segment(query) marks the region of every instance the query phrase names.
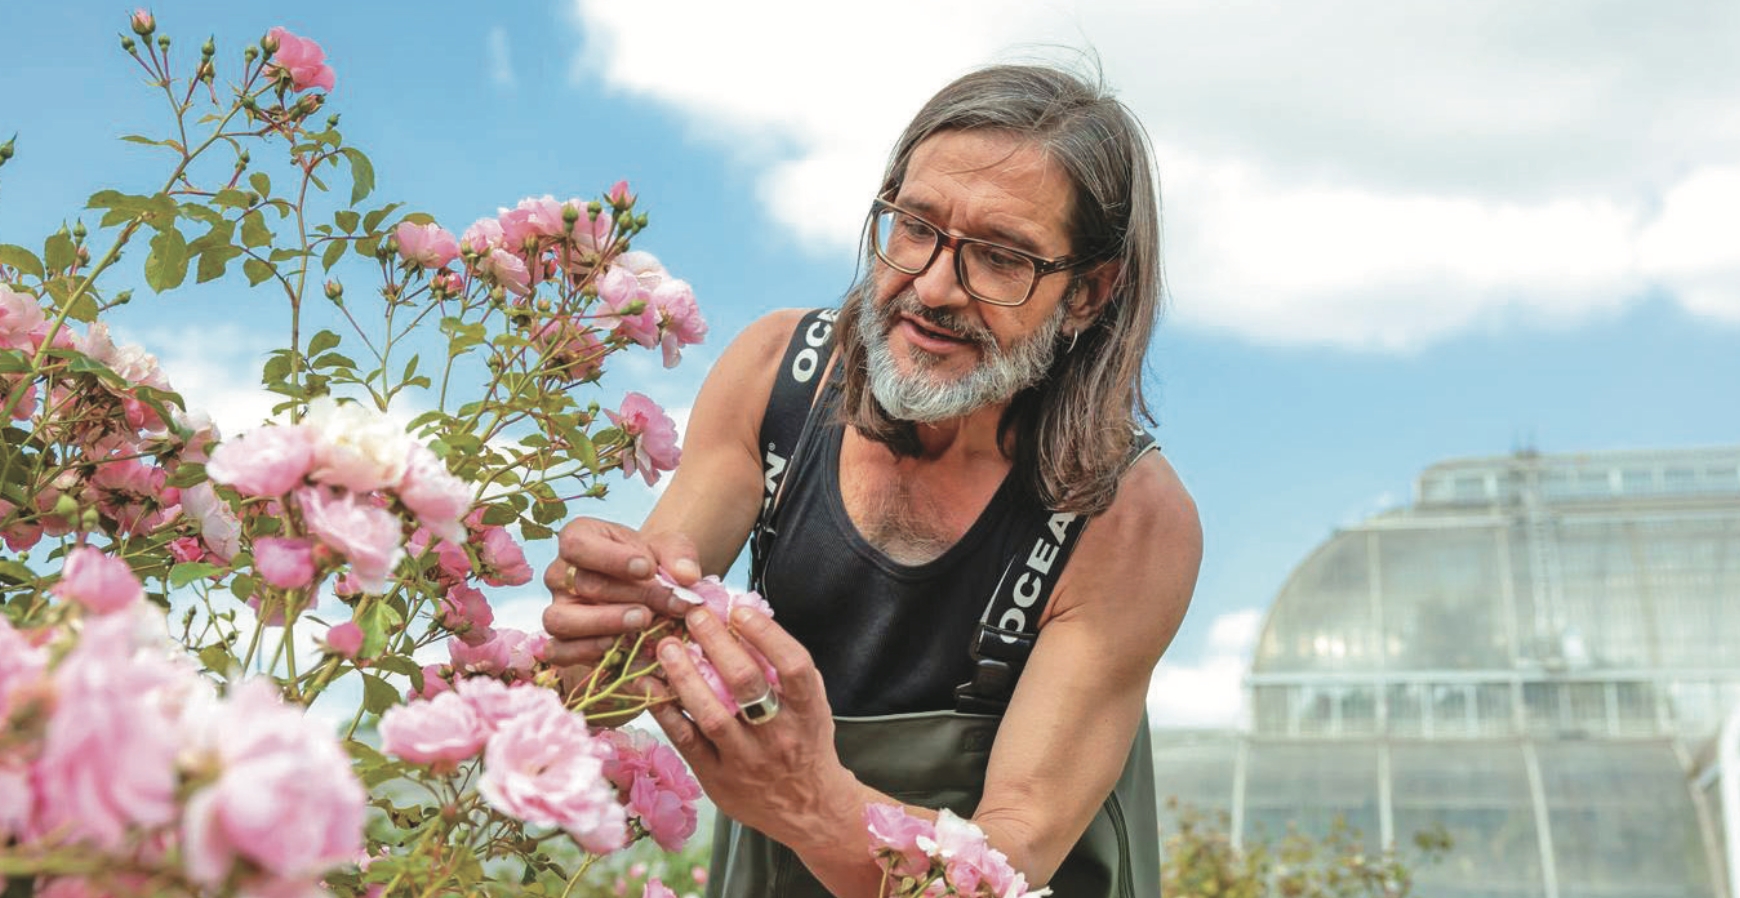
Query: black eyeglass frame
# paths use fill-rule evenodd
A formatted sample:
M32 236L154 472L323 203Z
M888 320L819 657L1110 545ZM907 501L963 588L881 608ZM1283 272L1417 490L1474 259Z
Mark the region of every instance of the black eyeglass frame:
M956 277L965 292L980 302L1003 307L1018 307L1030 300L1041 279L1050 274L1083 266L1098 261L1097 255L1077 256L1071 255L1050 259L998 242L953 235L923 217L886 199L879 197L873 200L868 222L871 232L871 248L877 259L901 274L916 276L928 270L945 247L953 253ZM994 300L981 295L970 286L961 251L961 247L977 244L1023 257L1033 264L1034 274L1023 297L1015 301ZM882 251L877 219L884 210L909 217L929 227L937 236L929 257L922 266L910 269L894 263Z

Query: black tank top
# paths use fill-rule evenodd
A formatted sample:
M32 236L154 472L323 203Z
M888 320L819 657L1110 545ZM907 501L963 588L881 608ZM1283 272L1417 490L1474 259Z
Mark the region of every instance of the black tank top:
M965 535L938 558L918 566L896 563L863 538L845 510L838 475L844 425L835 409L841 393L832 377L809 415L774 513L775 536L767 552L767 566L761 586L780 624L809 649L823 678L833 715L852 717L946 710L956 706L955 687L974 678L974 665L969 648L1007 560L1024 536L1026 524L1043 511L1012 472Z

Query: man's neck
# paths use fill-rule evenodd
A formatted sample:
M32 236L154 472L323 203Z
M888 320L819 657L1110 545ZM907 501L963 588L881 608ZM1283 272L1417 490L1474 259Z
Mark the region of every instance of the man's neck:
M927 424L915 424L915 432L920 451L918 457L923 460L935 461L947 458L969 459L985 455L1007 456L1012 453L1013 446L1000 445L998 430L1007 402L982 407L964 416Z

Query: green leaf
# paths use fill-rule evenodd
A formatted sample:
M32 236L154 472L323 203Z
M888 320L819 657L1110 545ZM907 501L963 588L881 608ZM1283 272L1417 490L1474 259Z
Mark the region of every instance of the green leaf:
M48 270L53 271L63 270L71 266L76 258L76 250L72 239L68 233L56 233L45 240L43 258Z
M180 205L181 216L192 219L211 226L216 227L227 222L220 212L200 203L187 202Z
M387 216L403 204L397 203L392 203L366 214L363 220L364 231L373 232Z
M250 258L244 264L244 271L251 286L256 286L260 283L272 277L273 270L270 265L258 259Z
M226 245L209 248L200 254L196 282L203 283L222 277L226 272L228 263L244 253L243 249Z
M544 540L550 538L555 534L552 530L543 526L527 523L521 523L521 533L525 540L532 541Z
M383 713L400 702L399 692L380 676L364 672L362 676L364 684L364 694L363 705L365 710L376 715Z
M371 666L383 671L404 675L412 681L413 688L422 689L422 673L421 668L414 659L403 655L386 654L371 661Z
M171 586L177 588L184 587L196 580L204 579L223 571L220 567L209 563L201 562L186 562L175 564L169 571L169 581Z
M309 366L316 369L321 368L339 367L354 370L356 366L355 362L342 354L334 352L330 352L315 358Z
M222 643L216 643L200 648L197 654L200 661L207 669L226 676L236 663L228 647Z
M219 205L232 208L247 208L249 204L245 192L230 187L219 191L212 199L212 203Z
M334 217L335 223L347 234L354 233L360 222L361 215L353 210L339 210Z
M160 231L171 227L180 213L180 205L166 193L149 196L124 194L113 190L103 190L92 195L87 202L87 208L111 210L103 217L103 225L107 226L136 218L145 222Z
M35 253L21 246L6 244L0 244L0 264L12 267L23 273L39 279L44 277L45 271L42 263Z
M310 340L307 350L309 356L317 355L338 346L342 339L336 334L328 330L320 330Z
M347 245L348 241L341 239L335 239L330 241L322 254L323 271L328 272L341 258Z
M511 508L499 505L486 506L482 520L485 525L492 526L505 526L514 522L518 516Z
M274 352L263 367L262 376L262 382L268 385L282 381L288 378L291 365L290 354L286 351L280 350Z
M350 162L353 178L353 188L350 201L352 206L373 192L375 177L372 164L364 153L353 147L345 147L340 150Z
M10 560L0 560L0 580L12 585L19 585L36 582L38 575L24 564Z
M363 644L358 657L370 658L380 655L384 649L390 635L397 630L404 621L402 614L385 601L373 601L353 617L363 634Z
M188 246L183 236L177 228L171 227L159 232L150 242L151 251L146 261L145 270L147 283L157 292L161 293L179 286L184 280L189 262Z
M13 349L0 351L0 374L12 374L23 373L31 370L31 356L21 350Z
M256 171L249 176L249 183L253 189L263 197L269 197L271 194L271 182L269 176L263 172Z
M245 214L241 219L242 227L241 235L243 246L253 248L270 244L273 238L272 232L266 227L263 214L257 209Z
M210 227L206 233L196 238L188 243L190 253L199 254L216 247L231 245L234 235L235 223L220 217L210 223ZM196 216L187 216L191 218Z
M154 146L163 142L140 135L134 135L125 135L120 139L124 141Z

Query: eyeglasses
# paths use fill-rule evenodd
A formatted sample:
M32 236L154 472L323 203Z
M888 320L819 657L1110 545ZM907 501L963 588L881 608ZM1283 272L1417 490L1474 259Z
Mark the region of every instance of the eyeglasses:
M1093 257L1066 257L1048 259L1001 244L947 234L937 226L885 199L874 200L870 218L871 244L878 259L903 275L920 275L931 266L943 246L953 251L957 278L967 293L977 300L999 306L1020 306L1028 300L1041 277L1095 261Z

